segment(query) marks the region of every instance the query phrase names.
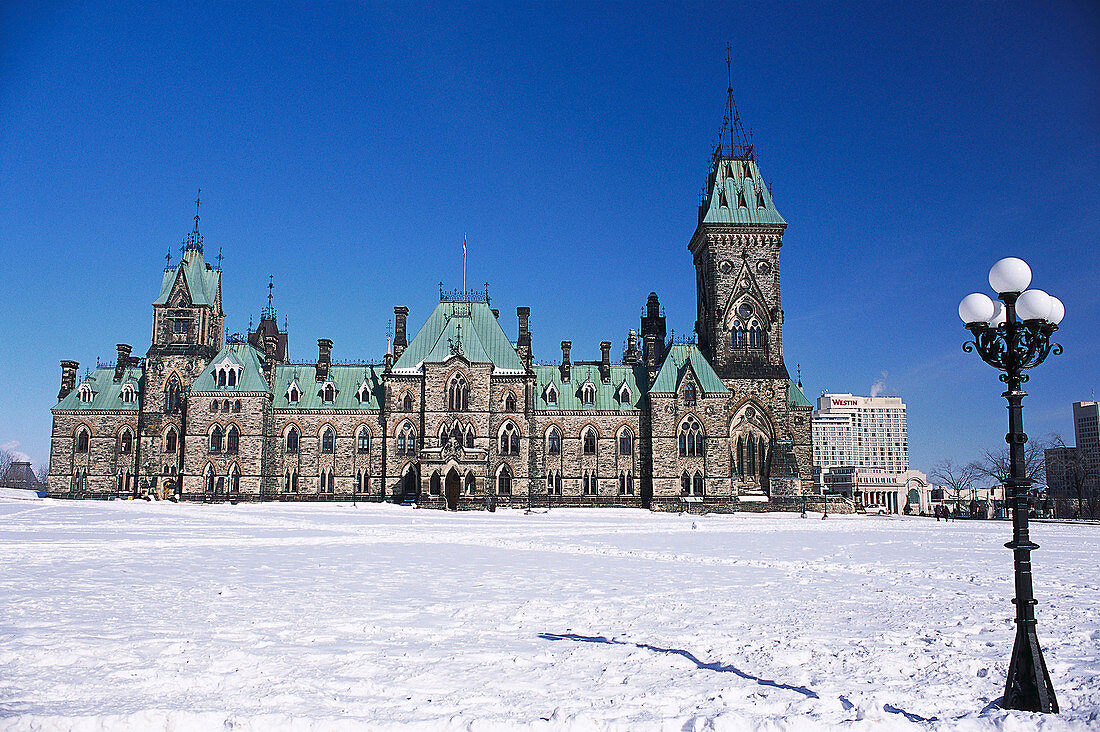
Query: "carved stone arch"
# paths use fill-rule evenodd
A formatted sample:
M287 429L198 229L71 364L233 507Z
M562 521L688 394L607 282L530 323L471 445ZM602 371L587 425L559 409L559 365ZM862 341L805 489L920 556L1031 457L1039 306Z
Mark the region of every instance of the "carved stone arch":
M73 438L75 438L81 429L88 430L89 438L95 436L94 430L91 424L85 421L82 421L75 424L71 432Z
M754 425L767 436L769 441L774 441L778 435L774 421L766 407L752 397L743 401L734 411L729 423L729 436L734 437L738 430L745 425Z

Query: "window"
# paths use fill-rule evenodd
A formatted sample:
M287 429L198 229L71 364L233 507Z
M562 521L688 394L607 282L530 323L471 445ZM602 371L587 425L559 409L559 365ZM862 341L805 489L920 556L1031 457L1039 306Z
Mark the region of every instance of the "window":
M301 392L296 383L292 383L288 388L287 393L287 401L293 404L299 402L301 397Z
M322 398L324 403L333 403L335 400L336 391L334 385L330 383L326 383L322 390Z
M594 385L590 383L585 383L582 388L581 393L582 404L587 405L592 405L595 403L596 395L596 390Z
M355 488L355 493L360 494L368 493L369 487L369 473L361 471L357 473Z
M90 403L93 398L93 393L90 387L85 383L80 386L78 392L78 398L81 403Z
M429 495L441 495L441 478L438 471L434 471L429 480Z
M697 398L696 386L691 382L686 382L683 390L685 402L690 403L695 403Z
M406 423L401 429L398 435L397 444L397 454L403 456L415 454L416 446L416 432L411 424Z
M743 323L739 320L735 320L732 331L732 344L735 349L743 349L746 345L746 332Z
M239 446L239 438L240 434L238 429L235 425L231 425L227 431L226 450L226 454L237 454Z
M120 436L120 453L124 455L128 455L132 453L133 449L133 434L128 430L124 430Z
M236 400L233 405L233 412L237 413L241 412L242 404L240 400Z
M177 376L173 375L170 380L166 392L166 404L168 412L177 412L182 405L181 396L182 390Z
M464 411L468 410L469 390L468 382L461 373L453 375L448 387L448 408L452 411Z
M335 434L332 428L326 428L322 435L321 453L326 454L334 454L334 446Z
M507 421L500 431L499 440L501 454L518 454L520 441L519 436L519 432L514 423Z
M215 482L213 468L211 464L207 464L204 474L204 489L206 493L214 493Z
M686 471L681 474L681 496L689 496L691 493L691 479Z
M230 410L230 404L229 400L224 400L222 405L222 409L223 411L228 413Z
M181 318L174 318L170 320L173 335L174 334L179 335L186 335L189 331L189 319Z
M211 402L210 407L210 411L213 412L218 412L219 402L215 400Z
M553 427L547 435L547 452L551 455L561 455L561 442L562 436L557 427Z
M628 429L624 428L619 434L619 454L625 456L631 455L633 446L633 433Z
M594 496L598 494L598 484L597 477L594 471L585 471L583 475L582 483L584 495L589 495Z
M585 432L583 436L583 454L590 455L596 454L597 435L594 429L590 427Z
M619 474L619 491L620 495L633 495L634 491L634 486L632 472L630 471L626 471Z
M300 434L296 426L291 426L291 427L286 436L286 453L291 455L299 453L299 440Z
M474 431L472 426L468 426L465 435L465 448L474 448Z
M413 401L411 393L407 392L403 395L402 406L402 410L407 412L411 412L413 408Z
M223 434L220 426L216 425L210 434L209 443L209 451L212 453L219 453L222 449L222 442Z
M632 395L630 389L624 384L620 389L617 396L620 405L627 406L630 404Z
M359 388L356 395L360 404L367 402L369 402L373 394L366 381L364 381Z
M761 326L758 321L753 320L748 331L748 347L752 349L763 349L765 345L765 334Z
M230 468L229 482L230 493L238 493L240 489L240 473L236 463Z
M80 453L87 453L89 449L89 432L85 429L81 429L77 435L75 452Z
M365 427L361 427L357 435L357 452L362 453L368 453L370 450L370 431Z
M331 495L334 493L334 473L331 471L322 471L320 479L320 487L322 494Z
M121 394L121 400L125 403L133 403L135 400L135 390L131 384L126 384L122 387Z
M178 436L174 428L170 428L165 437L165 453L169 454L173 454L177 451Z
M680 456L691 457L703 456L703 432L701 426L694 416L690 416L681 423L678 442Z
M505 399L505 411L510 412L516 412L516 400L514 395L510 391Z
M693 482L693 492L695 496L704 496L704 481L701 472L697 471L694 475Z
M553 405L557 405L558 401L558 391L552 382L546 387L545 394L546 403Z
M509 466L506 464L501 467L497 477L497 493L500 495L511 495L512 489L512 474Z

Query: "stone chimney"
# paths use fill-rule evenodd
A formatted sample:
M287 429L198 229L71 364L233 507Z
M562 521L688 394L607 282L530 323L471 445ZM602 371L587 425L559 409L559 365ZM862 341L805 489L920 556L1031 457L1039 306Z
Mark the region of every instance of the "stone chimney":
M331 355L332 341L329 339L318 339L319 355L316 370L316 380L320 382L327 380L329 368L331 364Z
M530 308L525 306L521 306L517 308L518 327L517 352L526 368L530 368L532 360L531 339L529 328L529 322Z
M635 329L631 328L628 332L627 347L623 354L623 363L627 365L634 365L638 363L639 358L637 333Z
M60 362L62 371L61 382L61 387L58 396L59 401L63 399L75 389L77 370L79 366L79 362L68 360L64 360Z
M601 355L600 372L602 383L610 383L610 349L612 345L610 341L604 341L600 343L601 351Z
M658 296L655 292L651 292L648 296L645 313L641 321L641 328L643 344L643 357L645 364L651 371L651 379L655 377L655 368L663 359L663 352L666 334L665 318L661 312Z
M492 308L491 311L495 319L499 319L499 309Z
M276 366L278 362L276 357L278 348L278 334L268 331L264 333L262 343L265 356L264 364L265 378L268 383L270 388L274 389Z
M406 322L409 311L408 307L404 306L397 306L394 308L395 320L395 332L393 344L393 354L395 360L399 359L401 355L407 346Z
M125 369L129 364L130 354L132 350L131 346L126 344L117 344L117 357L113 382L120 383Z
M570 380L570 368L571 370L570 359L571 341L561 341L562 357L562 362L560 369L561 379L563 383L568 383Z

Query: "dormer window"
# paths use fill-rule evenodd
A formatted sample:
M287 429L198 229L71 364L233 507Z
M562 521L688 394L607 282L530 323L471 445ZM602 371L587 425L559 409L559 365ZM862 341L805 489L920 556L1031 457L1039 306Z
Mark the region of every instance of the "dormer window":
M364 381L359 388L356 394L358 400L361 404L370 401L373 394L366 381Z
M243 368L227 358L215 366L214 375L216 386L222 388L238 386L240 381L240 374Z
M331 382L326 382L322 389L322 398L323 402L332 404L335 400L336 392L335 385Z
M81 403L90 403L93 399L93 393L90 387L86 382L78 388L78 398Z
M581 399L583 404L591 406L595 403L596 395L596 390L594 385L590 382L583 385L581 391Z
M545 399L548 404L557 405L558 401L558 392L553 382L546 387L545 394Z
M618 391L617 398L620 404L621 405L625 406L630 404L632 397L630 389L624 383Z
M133 403L135 400L135 391L133 385L128 383L123 385L120 396L123 403Z
M301 398L301 391L296 382L296 381L290 384L286 394L288 402L295 404L299 402Z

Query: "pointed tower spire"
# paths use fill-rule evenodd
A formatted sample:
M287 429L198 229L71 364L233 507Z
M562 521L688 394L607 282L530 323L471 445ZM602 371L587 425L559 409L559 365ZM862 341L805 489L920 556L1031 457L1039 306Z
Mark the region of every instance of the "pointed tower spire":
M715 151L715 159L736 158L747 160L754 160L754 151L750 132L746 133L740 118L733 94L732 83L732 60L730 44L727 44L726 57L728 83L727 90L727 107L724 114L723 123L718 136L718 144ZM729 151L725 149L724 140L728 137L729 143Z
M273 306L273 291L274 287L273 282L273 275L269 275L269 283L267 287L269 291L267 298L267 306L262 311L261 317L264 319L275 321L277 316L276 310Z
M200 196L196 196L196 206L195 223L193 231L188 234L183 243L183 252L185 253L190 250L197 250L201 255L203 238L199 231L198 226L200 218L199 214ZM198 192L201 196L201 187Z
M196 202L195 226L193 232L194 233L199 233L198 225L200 219L199 212L199 208L201 201L201 188L200 188L197 195Z

